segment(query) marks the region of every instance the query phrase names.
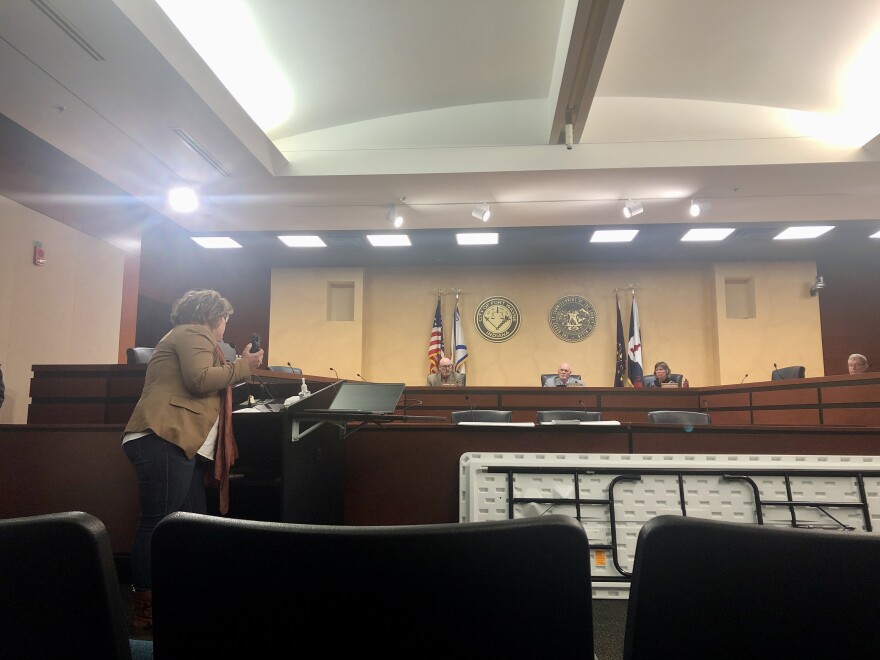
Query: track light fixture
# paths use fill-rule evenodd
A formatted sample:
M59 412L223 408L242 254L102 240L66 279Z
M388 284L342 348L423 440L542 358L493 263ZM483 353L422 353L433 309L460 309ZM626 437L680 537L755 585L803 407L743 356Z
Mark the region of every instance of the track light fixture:
M810 296L814 297L817 296L818 292L825 287L824 277L820 275L816 275L815 283L810 287Z
M689 209L689 213L691 217L698 217L701 212L701 207L699 203L698 203L695 198L691 200Z
M472 216L477 219L487 222L489 220L491 213L488 203L482 203L474 206L472 212Z
M396 205L392 204L389 208L386 218L393 226L396 229L401 227L404 223L404 218L398 211Z
M626 203L623 209L623 217L628 218L641 213L645 210L640 202L629 199Z

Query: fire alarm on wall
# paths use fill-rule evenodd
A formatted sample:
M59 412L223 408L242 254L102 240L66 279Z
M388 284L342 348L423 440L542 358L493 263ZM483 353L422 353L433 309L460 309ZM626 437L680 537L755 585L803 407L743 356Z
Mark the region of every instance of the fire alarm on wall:
M43 248L41 243L35 241L34 248L33 263L38 266L42 266L46 264L45 252Z

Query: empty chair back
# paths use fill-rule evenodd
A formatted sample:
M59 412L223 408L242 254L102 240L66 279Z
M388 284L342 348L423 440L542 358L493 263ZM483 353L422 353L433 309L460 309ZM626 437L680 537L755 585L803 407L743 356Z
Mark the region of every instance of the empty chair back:
M277 365L275 366L269 366L268 369L272 371L287 373L298 374L302 373L302 369L284 365Z
M655 423L686 424L689 425L705 425L711 423L711 418L709 413L691 411L666 410L662 411L652 411L648 413L648 423Z
M537 411L537 423L542 423L560 420L595 421L601 421L601 411L560 410L545 410L541 411Z
M487 410L471 410L455 411L451 412L451 423L456 424L464 422L483 422L510 423L512 420L512 411L496 410Z
M0 520L0 658L132 658L128 636L128 621L115 569L109 536L103 522L84 512L65 512Z
M878 656L876 611L880 596L880 536L861 532L798 529L660 515L647 522L640 531L635 552L624 642L624 658L631 660L657 658L864 658Z
M790 366L786 367L775 368L771 374L771 380L776 380L797 379L805 377L805 366Z
M485 522L365 527L264 522L174 512L159 523L152 538L154 644L155 658L276 658L278 648L320 648L322 653L398 657L593 657L592 613L589 544L584 528L571 517L554 515L533 518Z
M144 364L148 363L155 349L152 347L131 347L126 349L127 364Z

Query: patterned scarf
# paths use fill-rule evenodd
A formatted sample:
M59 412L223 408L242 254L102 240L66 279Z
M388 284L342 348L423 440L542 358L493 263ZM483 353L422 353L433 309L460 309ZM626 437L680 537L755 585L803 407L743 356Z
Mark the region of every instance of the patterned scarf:
M233 432L232 421L232 386L230 385L221 392L221 402L219 416L218 431L215 448L213 475L213 487L219 487L219 507L221 514L225 515L229 508L229 473L230 469L239 455ZM215 350L218 356L220 364L226 364L227 360L220 347L216 345Z

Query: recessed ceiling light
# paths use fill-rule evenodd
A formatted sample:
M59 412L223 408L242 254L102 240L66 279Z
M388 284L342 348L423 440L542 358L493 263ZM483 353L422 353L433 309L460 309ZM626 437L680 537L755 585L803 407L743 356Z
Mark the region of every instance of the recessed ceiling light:
M695 228L688 231L681 239L681 241L722 241L734 232L734 228Z
M205 248L241 248L241 245L230 237L216 236L209 237L191 237L193 241Z
M290 247L300 247L305 248L322 247L326 247L326 243L317 235L286 235L277 237L285 244Z
M833 229L835 226L804 226L800 227L789 227L773 238L775 240L802 239L816 238Z
M494 245L499 243L499 236L497 232L487 232L485 233L460 233L456 234L456 240L459 245Z
M373 246L380 247L409 246L412 245L407 234L382 234L380 235L367 235L367 239Z
M633 240L640 230L635 229L628 229L624 230L595 230L590 238L590 242L604 243L617 242L629 242Z
M880 239L880 231L877 231L877 232L871 235L870 234L870 238L876 238Z
M198 197L196 193L192 188L186 187L178 187L171 189L168 193L168 204L172 210L183 213L189 213L195 211L199 205Z

